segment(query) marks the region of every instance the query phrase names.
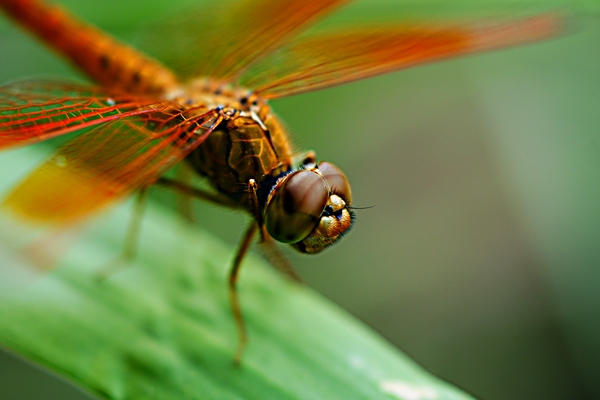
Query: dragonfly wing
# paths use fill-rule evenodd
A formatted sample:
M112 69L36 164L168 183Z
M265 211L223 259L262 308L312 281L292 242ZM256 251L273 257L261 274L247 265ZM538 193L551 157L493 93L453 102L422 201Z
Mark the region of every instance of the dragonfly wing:
M203 76L230 81L241 71L257 59L271 52L313 21L349 1L347 0L290 1L272 0L244 0L240 1L222 0L198 10L186 10L185 14L181 14L156 27L142 38L142 45L149 53L154 55L175 70L183 77L189 78Z
M161 108L160 104L152 104L153 102L144 99L126 95L110 96L98 88L72 83L45 81L24 81L10 84L0 87L0 149L43 141L75 130L126 117L153 112Z
M479 23L435 26L431 25L417 25L413 26L340 29L312 37L299 37L253 65L239 80L240 85L251 89L266 98L278 98L328 87L363 78L449 57L525 43L551 37L561 31L561 17L555 14L542 14L536 16L515 20L490 21Z
M65 225L84 217L115 200L137 189L153 183L169 168L184 158L205 139L220 121L210 112L197 118L178 121L181 116L178 110L121 119L97 126L65 143L49 160L33 172L10 193L3 203L4 208L21 219L38 224Z

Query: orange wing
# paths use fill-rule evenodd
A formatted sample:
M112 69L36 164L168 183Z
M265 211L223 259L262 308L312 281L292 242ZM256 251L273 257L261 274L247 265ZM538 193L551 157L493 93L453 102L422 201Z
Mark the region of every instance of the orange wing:
M154 104L150 101L132 96L110 96L100 89L72 83L41 81L27 81L14 83L0 87L0 149L19 145L30 144L62 135L75 130L81 129L114 120L158 111L163 107L159 104Z
M169 168L179 162L201 143L220 122L220 115L211 111L194 118L185 119L177 109L166 109L160 112L128 117L97 126L69 141L58 149L55 155L23 181L4 201L3 207L22 218L36 223L59 225L64 225L83 217L138 188L151 184Z
M197 10L190 10L155 27L142 38L143 48L160 59L167 65L177 71L181 77L190 78L201 76L214 78L230 81L251 63L263 56L268 54L319 18L348 2L349 0L292 1L270 0L221 0L210 5L205 4Z
M561 29L561 17L556 14L543 14L537 16L515 20L437 26L427 25L392 27L377 27L370 29L341 29L312 37L301 37L293 40L280 49L255 63L239 79L240 84L267 98L277 98L320 89L387 72L449 57L541 40L558 34Z

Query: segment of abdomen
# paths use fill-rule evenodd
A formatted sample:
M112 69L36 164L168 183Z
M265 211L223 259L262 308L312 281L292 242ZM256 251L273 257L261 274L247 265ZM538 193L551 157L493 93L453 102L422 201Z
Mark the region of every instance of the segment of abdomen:
M67 58L103 86L134 94L153 94L164 93L173 89L177 85L177 81L171 71L150 58L121 43L109 36L77 19L62 9L39 0L0 0L0 5L6 12L49 45Z

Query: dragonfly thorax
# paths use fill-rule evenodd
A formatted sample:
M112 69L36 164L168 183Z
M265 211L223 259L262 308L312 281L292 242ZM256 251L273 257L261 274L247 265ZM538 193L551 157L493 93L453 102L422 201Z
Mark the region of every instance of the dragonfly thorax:
M166 98L179 104L187 108L204 108L208 109L223 108L236 110L243 113L248 113L252 111L259 113L264 109L268 109L266 102L246 88L240 87L206 78L202 78L193 80L167 93Z
M349 210L351 202L351 192L347 179L341 171L331 163L316 164L313 155L298 161L301 165L295 165L296 156L283 126L264 101L246 89L224 84L208 79L196 79L168 95L169 99L183 106L185 118L193 118L199 114L212 111L221 122L205 141L188 157L188 161L199 173L207 178L215 189L252 214L257 221L264 223L268 233L276 240L289 244L299 251L305 253L317 253L336 241L351 227L352 215Z
M341 170L329 163L315 164L314 156L299 158L294 152L284 127L265 102L247 91L228 87L211 87L204 81L197 81L173 96L172 100L187 106L188 118L211 109L222 116L223 120L204 142L188 156L188 160L197 172L205 176L216 190L252 214L257 221L264 222L268 233L278 241L291 244L297 250L304 253L317 253L336 241L351 226L352 216L349 210L351 195L349 184ZM258 186L252 190L249 182Z

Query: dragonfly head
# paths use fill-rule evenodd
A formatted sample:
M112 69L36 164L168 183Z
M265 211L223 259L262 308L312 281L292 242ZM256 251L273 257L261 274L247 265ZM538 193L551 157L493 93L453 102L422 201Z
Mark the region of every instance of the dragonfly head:
M346 177L339 168L329 162L321 162L288 174L279 180L269 195L265 213L265 225L268 232L273 238L281 242L290 244L300 252L312 254L317 253L334 243L348 231L352 224L354 218L350 208L352 202L350 185Z

